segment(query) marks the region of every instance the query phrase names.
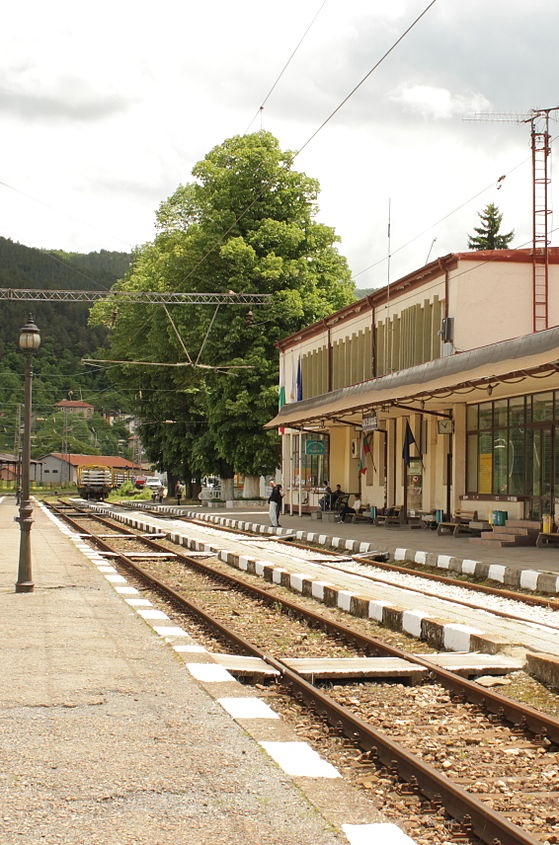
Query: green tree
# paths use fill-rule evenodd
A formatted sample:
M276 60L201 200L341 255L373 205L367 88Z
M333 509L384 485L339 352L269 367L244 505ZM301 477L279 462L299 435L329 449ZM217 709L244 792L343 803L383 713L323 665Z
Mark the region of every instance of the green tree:
M468 249L477 251L482 250L489 250L506 249L514 237L514 230L506 234L499 234L499 231L503 216L496 205L489 203L482 212L478 213L482 225L474 228L475 235L468 235Z
M211 151L192 171L195 181L180 187L161 206L157 214L158 236L137 253L132 268L118 288L196 292L270 293L272 298L266 307L255 307L252 316L238 306L174 306L167 311L160 307L120 306L116 321L109 302L98 303L93 310L93 320L113 320L110 353L114 360L139 360L188 366L155 368L124 365L112 371L120 381L138 385L136 411L145 423L143 434L149 456L162 462L173 461L162 468L182 473L186 481L190 471L231 477L233 470L249 476L273 471L279 461L279 442L277 434L263 431L263 425L277 410L278 357L277 340L343 307L356 298L346 261L337 251L335 230L316 221L318 182L293 169L293 154L281 150L276 139L268 132L233 137ZM175 425L161 425L164 418L175 420Z

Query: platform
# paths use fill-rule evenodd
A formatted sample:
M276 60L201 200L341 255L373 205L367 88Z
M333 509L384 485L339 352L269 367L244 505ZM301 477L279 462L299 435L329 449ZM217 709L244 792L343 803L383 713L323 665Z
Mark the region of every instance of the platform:
M386 831L381 814L346 783L339 773L304 743L295 743L289 728L250 689L243 687L181 628L177 628L119 575L106 558L88 548L81 537L62 530L36 505L31 535L34 592L15 594L20 533L14 504L10 498L0 501L0 633L2 644L2 704L0 724L2 815L2 845L66 845L89 842L104 845L156 843L160 845L259 845L263 842L291 845L341 845L374 840L378 824ZM391 843L412 842L390 824ZM290 748L289 772L282 766L279 748Z

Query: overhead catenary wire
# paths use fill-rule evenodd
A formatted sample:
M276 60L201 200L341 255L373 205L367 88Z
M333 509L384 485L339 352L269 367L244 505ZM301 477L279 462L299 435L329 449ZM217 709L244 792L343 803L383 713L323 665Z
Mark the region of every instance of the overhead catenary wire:
M302 152L351 98L370 76L374 73L435 4L438 0L431 0L424 9L409 25L404 31L393 43L320 125L299 148L293 155L293 159ZM191 269L184 281L188 280L224 240L242 218L251 210L261 197L262 190L237 217L222 235L218 238L216 243L205 252ZM260 113L264 103L268 100L304 39L324 7L326 0L324 0L311 21L300 40L268 92L259 109ZM179 337L184 352L187 357L187 365L192 365L192 361L182 341ZM200 366L198 354L195 366ZM0 183L14 190L12 186L5 183ZM177 328L173 325L174 331L178 335ZM170 315L166 308L168 319Z
M324 0L318 9L301 37L299 41L282 68L269 90L256 113L245 130L244 134L246 134L258 116L261 115L266 103L273 92L308 34L322 11L328 0Z
M456 213L464 208L491 188L495 187L496 182L493 179L490 183L464 201L409 240L391 251L392 257L402 251L424 235ZM354 279L366 272L382 264L387 260L386 255L372 264L365 267L352 275ZM503 179L530 161L530 156L525 158L506 172L508 173L501 177L496 181L501 183Z
M303 151L350 99L369 77L373 74L434 5L438 0L431 0L425 8L412 22L373 66L361 79L330 114L297 151L293 156L292 160ZM224 240L246 214L250 211L265 192L262 189L218 239L215 244L205 252L187 274L184 280L186 282ZM164 305L166 315L171 323L174 332L178 339L187 360L183 366L204 367L199 361L210 330L217 314L218 306L215 310L201 347L194 363L170 314L168 308ZM292 53L269 90L257 112L261 112L263 107L273 92L298 49L326 4L327 0L324 0L315 14ZM93 364L114 364L127 363L112 360L90 359L86 362ZM141 366L156 365L152 362L129 361L128 363ZM221 367L209 367L220 370L229 369ZM173 366L169 365L158 364L160 366ZM237 367L230 369L241 369Z
M435 4L438 0L431 0L425 8L408 26L405 30L393 43L390 47L353 88L322 123L297 150L292 157L292 161L303 151L350 99L364 83L381 65L426 14ZM225 238L264 195L264 188L263 188L243 210L217 240L215 244L205 252L187 274L185 281L193 275L206 260L223 242Z
M438 0L431 0L421 13L416 17L362 78L351 90L321 124L298 149L293 155L293 159L301 153L324 128L330 121L344 106L364 83L382 64L434 5ZM217 240L215 244L204 253L187 274L184 281L188 280L233 230L235 227L260 199L263 194L263 189L243 210ZM284 67L266 96L265 101L269 98L284 72ZM323 8L324 2L316 14L303 36L300 43L304 38ZM1 181L0 183L13 190L20 190ZM291 56L285 67L290 63ZM299 43L295 49L299 48Z
M344 98L297 151L294 155L299 155L343 107L364 83L383 63L396 48L435 4L438 0L432 0L425 8L412 22L390 47Z

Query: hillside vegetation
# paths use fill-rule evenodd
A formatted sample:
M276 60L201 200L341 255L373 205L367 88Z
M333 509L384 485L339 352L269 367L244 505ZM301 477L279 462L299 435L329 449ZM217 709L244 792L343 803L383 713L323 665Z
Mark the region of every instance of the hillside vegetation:
M89 305L85 303L39 302L22 302L3 299L1 303L0 338L0 451L12 451L14 447L15 423L19 405L23 402L23 382L24 356L17 348L19 332L31 312L41 334L41 348L34 358L33 406L37 416L44 419L50 415L56 402L69 397L90 402L99 411L125 410L126 399L109 385L103 373L83 366L81 357L95 356L96 350L104 345L106 338L105 328L88 326ZM42 250L28 247L0 236L0 289L25 288L47 290L106 290L127 271L131 260L131 254L103 251L86 254Z

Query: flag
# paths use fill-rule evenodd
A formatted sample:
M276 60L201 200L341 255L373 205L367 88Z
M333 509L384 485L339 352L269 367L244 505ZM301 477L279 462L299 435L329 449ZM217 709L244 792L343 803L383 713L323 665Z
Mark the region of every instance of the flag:
M404 441L402 453L402 458L406 467L408 467L410 463L410 448L412 444L414 444L419 454L419 457L421 457L421 452L412 432L408 421L406 421L406 425Z
M369 439L368 435L363 435L361 443L361 452L359 462L359 473L363 474L367 472L367 458L371 451Z
M301 401L303 398L303 384L302 373L301 360L299 356L297 368L296 381L296 401Z
M280 410L286 403L285 372L285 366L284 355L280 355L279 370L279 382L278 405L278 410Z

